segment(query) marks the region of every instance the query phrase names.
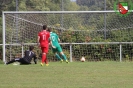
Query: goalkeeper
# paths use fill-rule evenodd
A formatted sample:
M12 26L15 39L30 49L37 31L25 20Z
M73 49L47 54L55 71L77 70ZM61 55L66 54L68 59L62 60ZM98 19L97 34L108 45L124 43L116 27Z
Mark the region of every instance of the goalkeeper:
M58 41L60 41L60 40L57 34L52 32L52 29L50 28L48 28L48 30L50 33L50 43L52 47L52 50L55 55L56 59L57 57L59 61L60 60L62 63L63 61L61 58L58 53L60 53L63 58L67 64L68 63L69 63L66 56L63 52L61 47Z
M34 63L37 64L37 59L36 55L33 51L34 47L32 45L31 47L30 45L29 50L25 51L25 56L22 58L17 58L10 61L6 63L6 65L10 64L14 62L20 62L20 64L25 64L26 65L31 64L31 61L33 57L34 59Z

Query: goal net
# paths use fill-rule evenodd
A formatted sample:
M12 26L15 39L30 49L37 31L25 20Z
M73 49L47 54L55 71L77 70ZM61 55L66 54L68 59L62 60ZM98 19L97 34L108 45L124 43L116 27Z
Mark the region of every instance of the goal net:
M113 11L26 11L22 12L3 12L3 60L6 61L19 57L21 57L24 55L23 52L28 49L29 44L30 45L34 45L38 58L40 58L41 54L41 53L40 49L36 46L38 32L42 30L42 24L46 24L54 30L59 36L62 42L61 45L65 54L66 54L69 59L78 60L80 59L80 57L84 56L89 60L102 60L107 59L114 60L118 60L120 56L120 49L118 41L119 42L124 42L124 44L122 48L123 50L121 55L126 59L128 59L133 56L132 55L133 47L132 43L133 35L133 13L132 13L125 17L122 17L117 14ZM50 50L48 55L48 59L51 61L56 61L56 60L51 50ZM110 42L110 44L106 43Z

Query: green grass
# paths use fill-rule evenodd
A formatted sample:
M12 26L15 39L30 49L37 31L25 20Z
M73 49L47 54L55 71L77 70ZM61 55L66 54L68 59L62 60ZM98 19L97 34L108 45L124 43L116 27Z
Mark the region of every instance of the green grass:
M15 66L11 64L12 65L6 65L0 64L0 88L133 88L133 62L114 62L112 61L108 62L104 61L106 62L74 62L67 64L64 62L65 63L53 62L49 62L50 65L47 68L46 66L42 67L41 68L40 64L34 65L19 65Z

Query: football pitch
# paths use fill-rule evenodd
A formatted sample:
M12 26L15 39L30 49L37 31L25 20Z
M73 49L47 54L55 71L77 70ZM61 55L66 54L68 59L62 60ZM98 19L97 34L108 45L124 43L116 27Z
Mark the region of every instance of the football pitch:
M37 65L15 65L17 66L10 64L11 65L6 65L0 64L0 88L133 88L133 62L122 62L108 61L105 61L101 62L72 62L68 64L64 62L63 63L57 62L49 62L50 65L46 67L46 66L41 67L39 62Z

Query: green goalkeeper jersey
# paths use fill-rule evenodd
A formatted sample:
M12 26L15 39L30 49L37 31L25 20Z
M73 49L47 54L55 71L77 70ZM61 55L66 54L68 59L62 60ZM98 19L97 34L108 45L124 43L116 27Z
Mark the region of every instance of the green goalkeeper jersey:
M56 33L50 32L50 40L52 41L52 45L56 47L60 46L58 40L59 37L58 36Z

